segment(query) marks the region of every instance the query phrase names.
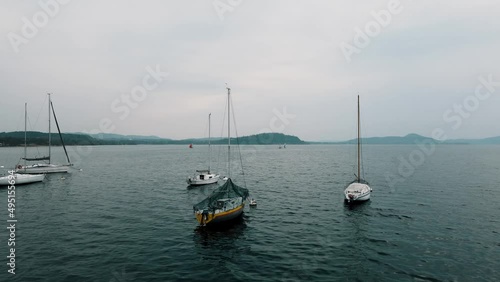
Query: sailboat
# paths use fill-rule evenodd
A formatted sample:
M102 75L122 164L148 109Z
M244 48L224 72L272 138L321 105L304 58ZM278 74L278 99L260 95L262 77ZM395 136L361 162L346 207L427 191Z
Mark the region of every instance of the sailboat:
M217 183L220 177L220 175L211 172L211 126L210 128L211 120L211 112L208 117L209 121L209 137L208 141L209 155L209 163L208 170L196 170L195 175L187 179L187 183L192 186L196 186L210 184Z
M204 200L193 206L194 213L197 220L202 226L224 223L236 218L242 215L246 199L248 198L249 194L248 189L238 186L232 182L230 170L231 166L230 161L231 144L230 133L230 118L231 114L230 105L230 92L231 88L227 87L228 93L228 177L226 182L221 186L216 189Z
M361 178L361 166L360 162L361 154L360 128L360 111L359 94L358 96L358 119L357 154L357 172L356 179L348 185L344 191L345 201L348 203L361 202L369 200L371 195L372 189L369 185L369 183Z
M48 95L49 133L48 136L48 146L49 150L47 156L36 158L28 158L26 155L26 142L25 145L25 154L23 158L24 162L24 165L18 164L16 167L16 172L27 174L33 174L56 173L64 173L68 172L70 166L72 166L62 137L57 119L51 99L50 92ZM51 114L53 114L54 118L58 131L60 139L62 145L67 158L68 164L64 165L52 164L51 161ZM40 161L47 161L47 162L28 165L26 163L28 160L33 162ZM25 139L26 137L26 124L25 126ZM25 111L26 114L26 108Z
M43 181L45 177L45 174L38 174L34 175L28 174L22 174L14 173L11 175L0 177L0 186L13 185L11 184L17 185L34 183Z
M45 174L39 174L35 175L27 174L22 174L16 173L9 171L9 175L0 177L0 186L11 185L18 185L39 182L43 181L45 177ZM27 120L27 103L25 103L25 144L24 148L26 152L27 142L26 134Z

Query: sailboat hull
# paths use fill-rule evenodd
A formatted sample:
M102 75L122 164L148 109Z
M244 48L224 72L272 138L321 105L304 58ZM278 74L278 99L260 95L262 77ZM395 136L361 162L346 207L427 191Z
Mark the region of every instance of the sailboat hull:
M361 174L361 144L360 121L360 111L359 94L358 97L358 104L357 102L358 107L357 112L358 116L358 120L357 149L357 179L349 184L344 191L344 199L347 203L351 203L362 202L369 200L371 195L372 190L366 181L360 178Z
M50 95L52 95L49 92L48 97L48 101L49 130L48 137L49 141L48 143L49 153L48 157L38 158L27 158L26 154L27 138L27 104L25 104L25 144L24 157L25 165L17 165L15 172L26 174L36 174L59 173L67 173L71 164L61 133ZM51 113L53 114L54 118L62 145L64 149L68 163L68 165L62 165L50 164L51 148ZM26 161L42 161L47 159L49 163L37 163L39 164L26 165Z
M198 186L212 184L216 183L219 181L220 175L212 174L199 174L201 175L196 175L187 179L187 183L192 186Z
M371 187L364 183L360 183L354 182L349 185L344 191L345 201L349 203L359 202L363 202L369 200L371 195L371 191L372 191Z
M217 183L219 179L219 177L215 178L204 180L189 179L188 178L187 183L192 186L197 186L213 184Z
M218 213L212 213L204 214L201 212L197 212L195 216L196 216L197 221L202 225L211 226L211 225L215 225L227 222L237 218L241 216L243 212L244 208L244 203L239 206L233 209L224 212Z
M43 164L34 164L36 165L21 166L17 168L16 169L16 173L31 174L37 174L56 173L67 173L69 170L69 166L65 165Z
M17 173L12 176L10 176L0 177L0 186L10 185L9 181L14 180L15 185L29 184L32 183L44 181L45 175L42 174L38 175L33 175L17 174Z
M244 209L245 201L249 195L248 189L240 187L234 184L230 178L227 178L226 183L213 191L211 195L204 200L193 206L195 217L202 226L224 224L241 216ZM230 123L231 104L230 101L230 88L227 86L228 94L228 157L228 175L231 176L230 149L231 144Z
M370 200L370 194L372 193L368 193L366 194L361 197L359 197L353 200L349 199L347 195L345 201L349 203L360 202L362 202Z

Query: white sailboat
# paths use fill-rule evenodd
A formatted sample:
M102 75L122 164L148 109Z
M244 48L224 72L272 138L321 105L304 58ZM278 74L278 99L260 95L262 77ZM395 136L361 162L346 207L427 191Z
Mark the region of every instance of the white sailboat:
M200 224L201 225L211 225L223 223L239 217L243 212L245 202L249 195L248 189L239 186L233 183L230 177L231 160L230 155L231 150L230 127L230 120L231 112L230 107L231 103L230 96L230 88L227 86L228 94L228 178L224 185L221 186L214 190L210 196L193 207L195 217Z
M197 186L210 184L217 183L220 177L220 175L211 172L211 112L209 115L209 137L208 141L209 153L209 163L208 170L196 170L194 176L190 177L187 179L187 183L192 186Z
M359 94L358 96L358 121L357 154L357 172L356 179L348 185L344 192L345 200L348 204L349 203L361 202L369 200L371 195L372 189L369 185L369 183L361 178L361 167L360 163L361 153L360 130L360 113Z
M0 177L0 186L12 185L12 183L17 186L18 185L39 182L43 181L45 177L45 174L38 174L34 175L28 174L22 174L14 173L14 174L6 176Z
M39 174L35 175L27 174L12 173L12 174L6 176L0 177L0 186L11 185L18 185L39 182L43 181L45 177L45 174ZM27 103L25 103L25 145L24 147L26 152L27 141L26 138L26 115Z
M26 141L25 144L24 159L24 165L18 164L16 167L16 172L26 174L33 174L56 173L66 173L72 165L69 158L60 130L56 115L53 106L49 92L48 97L49 131L48 138L49 142L48 147L48 156L41 157L37 158L27 158L26 153ZM63 148L67 158L68 164L65 165L53 164L51 162L51 112L54 116L54 119L56 124L61 142ZM47 161L47 162L28 165L26 162L29 161ZM25 138L26 140L26 124L25 120ZM26 121L26 113L27 111L25 107L25 119Z

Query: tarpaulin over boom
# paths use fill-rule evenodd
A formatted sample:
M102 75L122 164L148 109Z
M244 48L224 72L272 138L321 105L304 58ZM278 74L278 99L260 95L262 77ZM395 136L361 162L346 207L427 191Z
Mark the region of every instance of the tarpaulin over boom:
M231 179L228 179L226 183L213 191L211 195L204 200L197 204L193 206L195 210L200 210L215 209L217 201L221 199L226 199L231 198L242 197L244 201L249 195L248 189L240 187L233 183Z

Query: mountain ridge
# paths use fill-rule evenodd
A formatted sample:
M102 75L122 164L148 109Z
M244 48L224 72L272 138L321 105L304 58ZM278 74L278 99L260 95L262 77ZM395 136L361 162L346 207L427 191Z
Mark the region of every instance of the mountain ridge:
M454 144L456 145L460 144L467 145L496 145L500 144L500 136L477 139L452 139L440 141L432 138L413 133L411 133L404 136L395 136L373 137L365 137L360 139L363 144L382 145L411 145L417 143L427 142L430 141L439 144L450 145ZM309 142L312 144L356 144L358 139L351 139L346 141L316 142Z
M208 144L208 138L190 138L177 140L150 135L151 136L113 134L109 133L88 134L84 133L62 133L65 145L139 145L143 144L158 145L184 145L188 144L199 145ZM458 145L500 145L500 136L477 139L453 139L441 141L413 133L402 136L366 137L361 140L363 144L382 145L411 145L424 142L433 142L437 144L449 145L453 144ZM354 139L343 141L324 141L320 142L312 141L304 141L296 136L279 133L262 133L240 137L231 137L231 144L254 145L271 145L294 144L300 145L311 144L330 144L334 145L347 144L356 144L358 139ZM14 132L0 132L0 146L24 146L24 131L16 131ZM48 145L48 133L33 131L27 131L28 146L44 146ZM218 145L227 144L227 138L219 138L211 138L211 144ZM57 133L52 133L52 143L55 147L61 145L60 139Z
M208 138L194 138L177 140L162 138L155 136L126 135L102 133L98 134L72 133L62 133L63 138L65 145L140 145L144 144L159 145L208 144ZM253 145L296 144L308 144L296 136L279 133L261 133L261 134L239 137L231 137L232 144ZM24 146L24 131L17 131L15 132L0 132L0 146ZM26 132L29 147L30 146L48 146L48 133L33 131ZM61 142L57 133L51 133L52 141L52 145L56 146L60 146ZM221 144L227 144L227 138L218 138L210 140L213 145Z

